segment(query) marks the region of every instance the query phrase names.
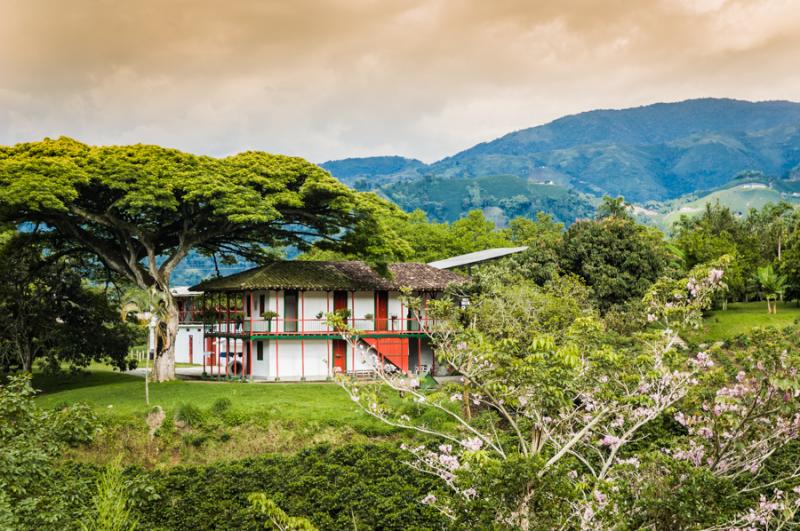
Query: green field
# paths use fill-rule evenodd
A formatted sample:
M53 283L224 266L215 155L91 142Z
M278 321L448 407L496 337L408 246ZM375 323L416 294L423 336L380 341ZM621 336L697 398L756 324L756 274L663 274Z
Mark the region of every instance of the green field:
M679 220L682 215L695 216L703 212L707 204L714 204L717 200L721 204L728 207L734 212L745 214L752 208L761 209L766 203L777 203L783 200L796 204L799 199L781 189L762 183L743 183L714 191L697 199L691 199L695 196L690 196L672 201L667 204L669 210L664 213L650 216L651 221L664 230L669 231L675 222Z
M332 383L257 383L186 381L181 380L157 384L150 383L150 403L170 411L182 404L191 404L206 410L219 398L229 398L233 408L246 415L255 415L261 420L315 423L326 425L350 425L356 427L372 427L377 423L348 398L344 390ZM37 400L41 407L50 407L83 401L90 405L100 414L115 417L143 416L148 410L144 400L144 378L120 373L99 365L93 365L90 371L74 375L35 375L33 385L42 391Z
M692 334L691 339L698 341L718 341L734 337L740 334L746 334L754 327L783 327L793 324L795 320L800 319L800 308L794 303L779 303L777 313L772 315L767 313L766 302L736 303L729 304L727 310L711 311L704 321L703 328Z

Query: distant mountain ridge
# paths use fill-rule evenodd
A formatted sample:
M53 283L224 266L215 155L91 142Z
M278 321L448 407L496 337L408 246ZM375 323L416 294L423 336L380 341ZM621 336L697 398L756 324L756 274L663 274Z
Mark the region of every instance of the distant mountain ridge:
M482 143L431 164L400 157L373 157L325 162L322 166L341 179L361 189L375 189L390 198L401 198L425 179L442 183L453 178L453 189L465 189L465 185L455 185L456 181L480 178L485 182L495 176L513 176L535 184L545 184L565 188L570 201L589 201L604 194L619 195L636 202L661 201L720 187L742 172L758 171L768 176L783 178L800 171L800 103L785 101L748 102L739 100L706 98L673 103L662 103L620 110L596 110L563 117L546 124L510 133L494 140ZM468 201L470 207L501 208L490 198L485 205ZM426 211L436 212L436 205L429 205ZM493 197L496 203L510 197ZM445 218L452 217L451 208Z

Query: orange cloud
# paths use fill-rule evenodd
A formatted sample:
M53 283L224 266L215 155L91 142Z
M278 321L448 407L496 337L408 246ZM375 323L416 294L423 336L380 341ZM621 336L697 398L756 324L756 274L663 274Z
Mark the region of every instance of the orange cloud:
M346 156L396 153L431 160L501 134L571 113L601 107L619 107L705 96L725 96L749 99L798 99L800 80L795 71L800 47L800 2L785 0L563 0L559 1L371 0L216 1L0 0L0 144L67 134L92 143L153 142L202 153L225 154L251 148L302 155L315 161Z

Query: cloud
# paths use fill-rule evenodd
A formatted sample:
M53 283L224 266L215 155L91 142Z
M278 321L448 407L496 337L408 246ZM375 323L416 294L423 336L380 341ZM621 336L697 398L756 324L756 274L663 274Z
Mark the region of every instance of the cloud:
M602 107L620 107L706 96L727 96L748 99L793 99L800 93L800 77L793 71L800 45L800 3L780 0L562 0L558 2L434 0L295 0L288 2L273 0L138 0L122 3L111 0L0 0L0 144L65 134L93 143L156 143L219 156L251 148L300 155L316 161L349 156L393 153L432 160L510 131L542 123L562 115Z

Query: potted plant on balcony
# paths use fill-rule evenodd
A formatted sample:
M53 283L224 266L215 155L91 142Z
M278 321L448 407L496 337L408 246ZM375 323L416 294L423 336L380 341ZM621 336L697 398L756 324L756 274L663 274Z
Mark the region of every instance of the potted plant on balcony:
M364 325L365 323L364 329L368 330L370 329L374 329L374 321L373 319L374 317L372 313L366 313L363 317Z
M261 314L262 319L266 322L266 331L269 332L271 331L271 324L273 319L278 317L278 313L273 311L266 311Z

